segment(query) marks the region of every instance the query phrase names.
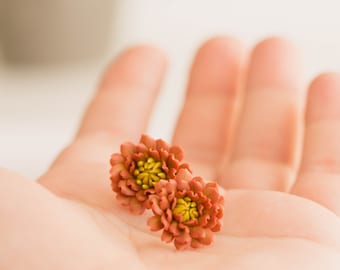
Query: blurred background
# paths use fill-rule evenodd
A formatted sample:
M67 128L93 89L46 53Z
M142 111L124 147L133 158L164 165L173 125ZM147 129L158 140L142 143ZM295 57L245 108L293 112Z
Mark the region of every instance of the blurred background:
M0 0L0 166L9 168L32 178L38 177L49 165L55 155L69 142L78 126L84 107L94 92L98 78L106 64L120 51L126 47L138 43L153 43L163 48L169 56L171 65L155 108L155 113L150 124L149 133L154 136L169 139L182 101L189 66L194 53L202 41L215 35L228 34L237 36L250 48L256 42L269 35L280 35L292 39L301 49L305 62L304 82L307 83L316 73L327 70L340 70L340 2L327 0L287 0L283 1L263 0L137 0Z

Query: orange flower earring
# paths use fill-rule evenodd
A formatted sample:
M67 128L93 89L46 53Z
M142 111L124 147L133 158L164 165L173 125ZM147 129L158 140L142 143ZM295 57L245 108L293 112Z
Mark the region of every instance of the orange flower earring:
M190 170L189 165L185 163L181 163L183 158L183 152L181 148L176 146L170 146L162 140L155 140L146 135L142 135L138 144L134 144L130 142L123 143L121 146L121 153L112 154L110 162L112 167L110 172L111 176L112 188L117 194L117 198L123 205L128 207L132 213L142 214L145 209L149 208L147 200L150 194L154 194L155 186L160 180L168 180L174 178L181 167Z
M116 195L117 200L124 206L129 208L132 213L141 214L147 209L151 209L153 213L152 217L148 219L148 225L152 231L162 230L161 240L168 243L173 241L176 248L182 250L190 247L197 248L213 243L213 233L220 231L222 224L224 198L219 194L217 183L213 182L205 183L201 177L193 177L188 164L183 162L183 150L177 146L170 146L162 140L155 140L147 135L142 135L138 144L128 142L121 144L121 153L116 153L111 156L111 178L112 188Z

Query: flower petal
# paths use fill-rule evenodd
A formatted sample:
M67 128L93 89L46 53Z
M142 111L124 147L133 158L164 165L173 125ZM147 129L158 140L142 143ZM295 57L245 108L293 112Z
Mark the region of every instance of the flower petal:
M208 223L210 218L208 214L205 214L200 217L199 218L199 222L200 226L204 226L203 227L207 226Z
M161 160L167 161L169 156L169 152L165 150L158 150Z
M159 216L153 216L148 219L147 224L150 228L151 231L158 231L162 229L163 227L163 223L162 225L161 220Z
M119 163L123 163L124 161L124 157L120 154L116 153L111 155L110 163L112 166L117 164Z
M178 223L176 221L172 221L174 222L171 222L170 227L169 225L168 231L171 232L172 235L177 236L180 234L179 228L178 227Z
M176 237L175 238L174 243L175 247L179 250L183 250L189 247L190 247L191 243L191 239L192 240L189 234L187 233L182 233L182 234Z
M137 144L136 147L136 152L137 152L139 156L138 155L139 160L141 157L146 157L149 151L149 149L146 145L139 143L141 144ZM134 159L137 157L135 154Z
M110 173L111 177L116 178L118 175L119 177L120 172L125 169L123 165L124 164L118 164L120 163L113 165L110 170Z
M147 197L144 192L144 190L139 190L136 194L136 199L141 202L144 202L147 198Z
M192 173L192 169L191 171L190 167L188 163L184 163L182 164L178 167L179 171L181 169L185 169L189 171L191 173Z
M189 234L190 233L190 229L185 224L181 223L179 223L178 226L179 230L180 230L184 232Z
M168 229L170 225L170 223L166 216L164 215L165 214L161 215L161 222L163 225L165 230L169 230Z
M173 240L174 236L170 233L167 231L163 231L161 236L161 240L164 242L169 243Z
M177 172L175 180L178 182L184 182L188 183L192 178L192 175L189 170L183 169L181 169Z
M216 232L217 232L221 230L222 224L221 222L217 222L215 226L211 228L211 231Z
M201 242L196 239L192 239L191 243L191 247L195 249L202 247L203 245Z
M218 191L217 183L211 182L207 184L206 185L204 189L204 194L211 199L214 203L219 201L220 197L221 197Z
M160 216L163 214L163 210L160 208L159 204L154 201L152 201L151 206L151 208L154 214Z
M202 178L200 177L194 177L190 182L190 186L192 191L198 193L198 192L202 192L204 187L204 182Z
M206 229L205 237L200 239L199 238L200 243L204 244L205 245L210 245L213 241L214 235L212 231L208 229Z
M170 206L170 204L167 198L163 196L162 196L159 201L159 205L162 210L165 210L169 208Z
M206 230L201 227L194 227L190 229L190 236L193 238L197 239L201 239L205 238L206 234Z
M124 179L132 178L130 174L127 170L123 169L125 170L123 170L120 172L120 176Z
M127 143L123 143L120 148L121 154L124 156L122 157L128 158L126 157L132 156L132 155L135 151L135 146L134 144L130 142L125 142Z
M191 227L191 226L195 226L199 224L198 220L197 219L194 219L184 222L184 224Z
M161 160L161 158L159 152L156 150L149 150L149 153L150 157L154 158L156 160Z
M157 150L161 151L162 150L168 152L169 152L169 146L165 141L161 139L157 139L156 142L156 146Z
M180 161L183 160L184 156L184 154L182 148L178 146L174 146L170 147L170 148L169 152L173 154L176 159Z
M177 186L177 182L171 179L165 183L165 188L166 194L168 198L173 198L174 195L176 191Z
M179 166L179 161L172 155L170 155L167 161L167 165L172 168L175 168L177 171L177 169Z
M151 137L145 134L142 134L140 139L140 143L142 143L148 147L148 148L155 149L156 147L156 141Z
M140 190L141 190L140 186L137 185L134 179L127 179L126 182L127 186L132 190L136 192Z
M136 192L130 189L127 185L126 181L121 181L118 183L118 187L119 187L122 194L128 196L135 196Z

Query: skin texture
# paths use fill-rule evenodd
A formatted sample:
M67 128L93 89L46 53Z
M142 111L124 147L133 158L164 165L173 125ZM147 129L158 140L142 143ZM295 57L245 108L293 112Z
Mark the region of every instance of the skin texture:
M297 50L288 41L278 38L270 38L258 43L248 57L238 41L230 37L217 37L206 42L198 51L190 73L186 98L173 138L174 143L182 145L195 173L209 180L218 180L225 197L225 213L223 230L216 235L213 245L198 250L176 251L173 246L161 242L157 233L150 233L146 225L147 215L135 217L119 206L110 187L108 161L111 153L118 151L120 143L129 140L137 141L146 126L166 69L166 60L162 52L150 46L139 46L128 49L109 65L87 110L77 134L68 147L62 151L48 171L34 183L4 169L0 169L0 269L8 270L73 269L310 269L340 269L340 149L338 141L340 133L340 76L336 74L322 74L314 80L307 91L300 86L300 70Z

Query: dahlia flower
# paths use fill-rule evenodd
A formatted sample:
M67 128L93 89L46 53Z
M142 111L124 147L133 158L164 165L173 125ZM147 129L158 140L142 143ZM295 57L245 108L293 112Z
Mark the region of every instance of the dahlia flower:
M205 183L201 177L192 177L191 173L185 169L181 169L173 179L158 181L154 188L155 192L149 198L152 211L154 215L148 219L148 225L152 231L157 231L162 230L161 240L168 243L173 241L176 248L182 250L190 247L195 248L211 244L213 240L213 232L219 231L221 227L221 219L223 216L223 208L224 198L219 194L217 184L214 182Z
M188 164L180 162L183 160L183 152L181 148L177 146L170 146L164 141L160 139L156 140L147 135L142 135L138 144L134 144L131 142L122 143L119 153L112 154L110 162L111 164L110 177L113 191L116 192L118 201L124 206L127 206L131 212L138 214L142 214L146 208L150 207L148 200L149 196L154 193L155 185L160 181L165 181L175 178L179 169L184 168L190 170Z

